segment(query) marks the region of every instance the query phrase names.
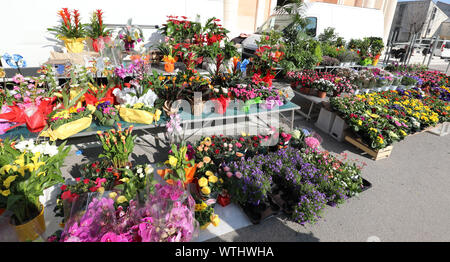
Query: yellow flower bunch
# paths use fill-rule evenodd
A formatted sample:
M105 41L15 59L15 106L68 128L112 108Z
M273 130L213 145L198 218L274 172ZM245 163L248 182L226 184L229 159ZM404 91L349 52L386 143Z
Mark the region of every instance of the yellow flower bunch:
M63 110L61 111L56 113L53 117L56 118L61 118L68 119L70 116L70 112L67 110ZM76 110L75 111L76 113Z
M198 180L198 184L201 189L201 191L204 195L208 195L211 193L211 189L209 183L214 184L218 182L219 180L219 179L213 172L208 170L208 171L204 172L207 177L202 177Z
M36 171L38 171L40 167L45 165L46 162L40 161L40 153L36 152L30 159L25 158L25 153L21 154L14 160L13 164L8 164L3 166L0 170L0 175L6 177L0 177L1 184L6 189L0 190L0 194L4 196L9 196L10 192L9 188L11 187L11 183L15 181L18 175L13 174L17 172L23 177L27 170L33 174L34 171L37 177L38 176L45 175L45 172L35 172Z
M195 211L202 211L206 209L207 208L207 204L204 202L200 203L202 204L195 204Z

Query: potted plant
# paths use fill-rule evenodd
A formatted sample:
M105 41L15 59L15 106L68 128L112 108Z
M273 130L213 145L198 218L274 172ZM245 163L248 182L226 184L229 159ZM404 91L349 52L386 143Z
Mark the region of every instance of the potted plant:
M188 153L189 149L184 141L179 145L172 144L171 149L168 156L168 160L164 162L166 168L157 170L158 175L159 175L169 184L173 184L179 181L183 182L185 188L193 181L194 177L197 167L193 158L190 158Z
M323 79L320 79L313 82L313 87L318 90L317 96L320 98L325 98L328 92L334 91L336 88L334 84L331 81Z
M4 165L0 168L0 206L5 206L5 209L13 214L10 222L15 228L18 237L20 241L31 241L36 239L41 234L45 232L44 207L39 200L39 196L43 195L43 190L56 184L64 182L60 169L63 163L64 159L68 154L70 147L65 147L65 142L58 147L47 143L43 144L35 144L33 140L24 140L19 142L15 146L14 150L10 144L9 152L10 162ZM2 158L6 156L2 153Z
M107 102L102 102L97 105L95 110L93 114L94 116L99 122L102 126L114 126L115 122L117 122L120 120L119 117L119 111L115 107L111 105L110 101L105 101Z
M66 47L68 52L73 53L80 53L84 50L84 45L83 41L87 38L85 38L86 34L84 26L80 21L80 14L76 9L71 12L66 8L62 8L62 10L58 11L58 14L62 20L59 26L46 29L49 31L56 32L58 38L64 41Z
M85 27L86 27L87 35L92 41L92 47L96 53L97 52L102 51L106 44L111 42L111 30L106 30L106 26L103 23L103 13L101 9L98 9L92 14L90 24L86 24Z
M134 48L135 42L139 42L143 41L143 34L142 29L137 26L133 25L132 24L132 20L131 18L127 21L127 25L121 29L118 33L118 37L123 41L125 50L126 52L130 52Z
M130 126L127 130L122 130L121 124L117 122L118 130L112 129L104 132L98 131L97 134L102 144L103 150L102 154L99 155L99 157L104 158L111 162L114 168L123 168L127 166L131 166L131 163L129 161L129 157L133 151L134 146L134 142L137 136L137 135L131 135L133 127L134 126Z
M406 76L403 76L400 82L402 86L403 86L408 89L412 88L413 87L417 84L417 80L413 77L408 75L404 75Z

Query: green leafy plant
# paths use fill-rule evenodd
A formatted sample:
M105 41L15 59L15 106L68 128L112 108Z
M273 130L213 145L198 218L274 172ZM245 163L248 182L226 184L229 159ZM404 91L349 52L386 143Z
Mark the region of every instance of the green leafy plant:
M103 150L102 154L99 155L100 158L105 158L109 160L115 168L122 168L128 165L129 161L129 155L133 152L134 144L137 135L132 135L133 126L130 126L127 130L122 131L121 125L122 124L118 123L118 130L112 129L105 132L98 131L97 134L102 144Z
M103 13L101 9L97 9L92 15L91 17L90 24L86 24L85 26L87 34L87 36L92 37L90 38L95 39L101 37L106 37L111 35L111 29L107 30L105 25L103 23Z
M38 197L42 195L44 190L58 183L64 182L60 169L62 166L64 159L70 151L70 147L65 147L66 141L58 147L47 143L37 145L31 140L21 140L15 146L16 152L12 153L11 149L2 149L2 156L6 154L10 155L8 164L3 165L0 169L0 206L4 206L7 210L13 213L13 220L14 224L19 225L23 224L36 217L42 210L41 204ZM14 160L10 156L15 156Z

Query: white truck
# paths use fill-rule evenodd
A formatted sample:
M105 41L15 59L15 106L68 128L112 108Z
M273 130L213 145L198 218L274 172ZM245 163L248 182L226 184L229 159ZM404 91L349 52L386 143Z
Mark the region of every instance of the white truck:
M308 2L303 5L302 15L308 19L309 23L305 29L310 36L317 38L326 28L331 27L335 28L335 32L346 40L363 38L364 37L383 37L384 31L384 20L383 11L370 8L364 8L333 4L318 2ZM256 41L260 39L262 33L267 32L273 29L280 32L292 22L292 18L285 14L274 14L255 32L242 41L242 53L243 57L247 57L252 56L257 47Z

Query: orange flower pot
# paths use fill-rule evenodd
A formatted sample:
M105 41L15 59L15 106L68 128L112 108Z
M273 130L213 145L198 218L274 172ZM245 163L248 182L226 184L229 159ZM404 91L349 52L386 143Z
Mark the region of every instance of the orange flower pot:
M317 97L321 98L325 98L327 94L327 92L319 91L317 93Z

